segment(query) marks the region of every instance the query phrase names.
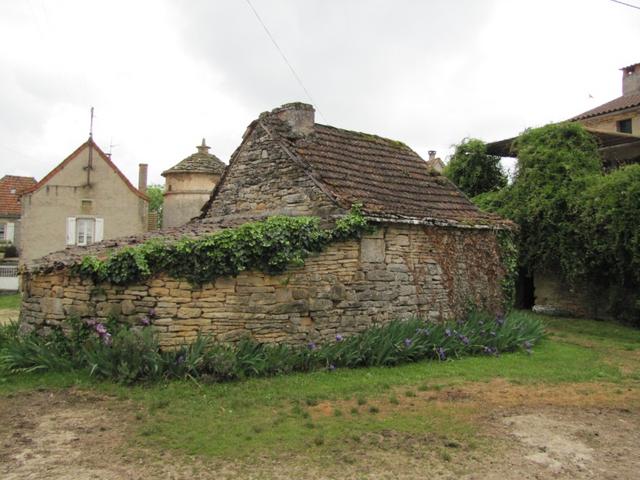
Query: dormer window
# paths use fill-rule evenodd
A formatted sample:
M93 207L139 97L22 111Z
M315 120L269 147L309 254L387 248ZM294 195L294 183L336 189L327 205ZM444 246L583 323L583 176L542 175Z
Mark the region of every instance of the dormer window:
M632 133L632 119L628 118L630 119L626 119L622 120L616 122L616 130L621 133L633 134Z

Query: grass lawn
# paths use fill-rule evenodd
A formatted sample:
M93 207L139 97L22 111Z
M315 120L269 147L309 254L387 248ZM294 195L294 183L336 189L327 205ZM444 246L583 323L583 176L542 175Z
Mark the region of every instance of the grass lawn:
M369 436L391 432L403 435L435 435L445 443L474 446L480 441L483 410L489 404L518 406L520 402L575 402L581 405L624 403L636 407L640 398L640 330L614 324L594 321L543 317L549 336L531 354L521 353L467 358L442 362L426 361L393 368L372 368L292 375L205 386L194 381L172 382L158 385L127 387L92 380L84 374L34 374L0 377L0 396L13 396L36 390L69 388L109 396L126 403L134 424L131 443L145 448L177 451L212 458L237 458L256 453L280 454L306 448L319 453L335 452L346 446L357 445Z
M19 309L20 305L21 297L19 293L8 295L0 295L0 310L5 309Z

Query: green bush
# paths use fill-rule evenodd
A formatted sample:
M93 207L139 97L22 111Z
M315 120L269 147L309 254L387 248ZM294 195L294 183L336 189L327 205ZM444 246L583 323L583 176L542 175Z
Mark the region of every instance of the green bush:
M495 191L507 185L507 177L500 164L500 157L486 153L486 144L480 140L468 137L455 147L455 151L443 173L467 195L471 197L487 192Z
M303 346L261 344L246 339L235 345L213 343L209 337L199 336L193 343L171 351L160 351L157 337L152 328L142 326L130 327L72 320L66 326L66 335L59 329L47 338L34 333L21 336L17 330L4 330L0 339L0 369L13 373L38 370L58 371L79 368L87 369L94 376L127 384L175 378L198 378L203 381L218 382L250 377L261 377L324 369L390 366L427 359L443 360L470 355L486 354L493 355L518 349L529 351L544 335L542 323L533 317L514 312L507 318L470 313L465 321L437 324L419 319L392 322L370 328L362 333L344 337L338 334L334 341L319 345L313 343Z

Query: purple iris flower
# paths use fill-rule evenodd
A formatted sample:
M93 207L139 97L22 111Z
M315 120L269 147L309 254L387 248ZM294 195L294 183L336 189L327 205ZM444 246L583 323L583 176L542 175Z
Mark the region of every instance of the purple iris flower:
M335 370L336 368L334 364L330 364L328 367L328 370L331 371Z
M445 329L445 333L444 331L445 336L450 337L451 337L452 333L450 329L449 328Z
M102 336L103 335L107 334L107 330L106 326L102 323L99 323L95 325L95 329L98 334Z
M407 348L411 346L412 344L412 339L410 338L405 338L404 340L404 344Z
M144 326L149 326L151 323L150 318L146 316L145 316L141 318L140 323Z
M308 345L307 345L310 350L315 350L317 346L316 347L316 343L313 342L309 342Z
M179 365L185 362L185 357L182 353L182 355L179 355L176 360L176 363Z
M440 348L437 348L436 352L440 360L445 360L446 358L446 353L444 348L442 347L438 347Z
M105 346L111 346L112 342L112 335L109 333L107 332L102 335L102 340Z
M464 345L468 346L470 342L468 337L464 335L460 335L459 339Z
M343 336L339 334L337 334L335 338L337 342L341 342L343 340Z

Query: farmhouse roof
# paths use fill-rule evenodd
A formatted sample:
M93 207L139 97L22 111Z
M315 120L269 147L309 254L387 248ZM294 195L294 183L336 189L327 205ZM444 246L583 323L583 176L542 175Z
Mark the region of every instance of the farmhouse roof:
M363 204L363 211L369 218L384 221L459 224L490 224L504 221L498 216L481 211L449 180L435 171L414 151L402 142L370 134L347 130L315 123L309 125L307 134L292 134L291 127L277 115L284 109L314 110L309 104L289 104L262 115L249 126L249 130L261 126L289 155L338 206L347 209L358 203ZM225 175L213 191L212 199L225 182ZM202 218L207 216L206 204Z
M6 175L0 179L0 216L21 216L21 208L19 200L21 194L27 189L37 183L34 177Z
M121 179L130 190L136 195L144 200L149 201L148 197L143 193L132 185L125 175L123 174L111 160L109 156L105 154L93 140L94 139L90 138L82 144L73 152L52 170L42 179L34 185L23 192L25 194L31 193L46 185L53 177L63 169L81 153L86 148L93 148L97 153L105 162Z
M162 172L162 176L175 173L207 173L221 175L227 166L217 157L209 152L210 147L206 145L205 139L203 137L201 145L197 146L197 152L189 156L174 166Z
M365 215L372 221L426 224L467 228L512 228L514 224L495 215L483 212L467 199L461 191L445 177L432 170L421 157L404 143L373 135L312 123L308 135L293 134L289 125L269 111L250 124L244 136L245 140L255 128L260 128L272 138L272 143L285 150L288 155L334 203L346 211L354 204L361 203ZM73 247L47 255L28 267L32 270L53 270L75 263L87 255L104 255L110 251L159 237L167 240L199 236L243 222L261 219L265 216L259 212L240 218L208 215L211 203L224 184L235 159L239 158L240 146L231 157L230 166L226 168L203 210L201 217L182 226L150 232L144 234L107 240L87 247ZM312 109L311 105L295 104L305 109Z
M640 106L640 93L629 93L619 97L578 115L570 119L572 121L576 121L616 112L627 109Z

